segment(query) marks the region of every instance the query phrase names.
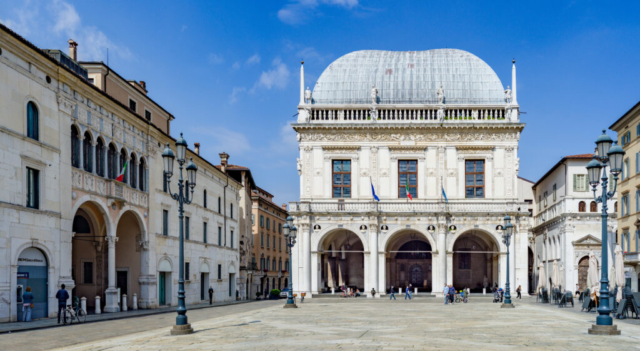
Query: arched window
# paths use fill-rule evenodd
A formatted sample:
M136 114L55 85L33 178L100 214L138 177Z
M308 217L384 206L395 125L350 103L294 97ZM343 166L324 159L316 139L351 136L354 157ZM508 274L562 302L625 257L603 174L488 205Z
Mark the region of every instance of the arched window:
M38 110L35 104L31 100L27 105L27 136L35 140L39 140L39 119Z
M590 212L597 212L597 203L594 201L593 200L590 204Z
M586 212L586 203L584 201L580 201L579 204L579 212Z
M80 162L80 142L78 129L74 126L72 124L71 129L71 148L72 157L71 159L73 168L74 167L79 168Z
M221 214L221 197L219 197L218 200L218 213Z
M108 178L111 179L115 179L117 175L117 152L114 144L110 144L109 146L107 158L108 170Z
M233 218L233 204L230 204L230 218Z
M93 159L93 150L92 139L91 135L88 131L84 133L83 148L83 167L85 171L89 172L93 171L92 163Z
M138 173L139 175L138 180L139 184L138 188L142 191L146 191L145 186L146 186L145 181L146 183L146 176L145 171L146 173L145 166L145 162L144 158L141 158L140 161Z
M207 193L206 188L203 192L203 207L206 208L207 208Z
M137 158L135 153L132 153L130 158L130 162L128 168L129 168L130 180L129 184L130 184L132 188L136 188L137 186Z
M96 152L96 171L97 175L103 177L105 176L104 167L104 143L102 139L98 137L98 139L95 152Z
M117 173L118 177L123 170L124 170L123 174L123 178L122 182L124 183L128 183L128 176L126 170L124 168L127 161L127 153L125 149L121 149L120 158L120 163L119 168Z

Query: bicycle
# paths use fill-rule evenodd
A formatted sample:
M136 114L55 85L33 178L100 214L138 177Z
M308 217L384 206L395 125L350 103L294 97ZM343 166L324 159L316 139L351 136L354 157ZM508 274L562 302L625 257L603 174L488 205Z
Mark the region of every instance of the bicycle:
M464 297L463 297L459 294L455 294L455 302L458 303L467 303L467 301L468 301L466 296Z
M67 307L64 311L64 324L67 324L67 319L69 322L69 324L72 324L74 319L79 323L84 323L86 319L86 312L80 308L79 298L76 296L74 300L73 308L71 305L67 305Z

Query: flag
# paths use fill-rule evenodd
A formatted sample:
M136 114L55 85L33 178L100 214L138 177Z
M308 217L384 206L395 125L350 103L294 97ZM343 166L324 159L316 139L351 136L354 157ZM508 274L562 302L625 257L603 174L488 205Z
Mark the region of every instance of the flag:
M405 184L405 188L407 196L411 201L412 199L412 197L409 191L408 183L408 179L407 182Z
M374 199L379 202L380 200L378 196L376 195L374 187L372 181L371 177L370 177L372 193Z
M128 165L128 161L125 161L123 168L121 172L116 179L117 181L124 182L124 176Z
M442 191L442 194L447 204L448 204L448 200L446 194L446 192L445 192L443 187L441 187Z

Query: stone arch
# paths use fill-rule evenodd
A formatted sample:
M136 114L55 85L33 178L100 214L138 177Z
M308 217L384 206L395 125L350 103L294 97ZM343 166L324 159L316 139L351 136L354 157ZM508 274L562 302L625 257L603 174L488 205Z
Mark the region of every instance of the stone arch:
M504 263L500 253L503 252L500 245L501 241L497 240L495 236L489 231L478 228L470 228L455 235L454 240L451 240L451 245L447 256L452 258L450 259L451 269L447 271L452 273L450 278L456 288L468 288L475 292L482 292L485 285L492 286L496 283L501 283L500 268Z
M169 256L165 255L164 255L160 257L157 263L158 271L165 272L172 272L173 270L173 262ZM167 263L169 266L169 270L160 270L166 268L163 268L163 262L167 262Z
M106 205L102 202L100 198L96 196L87 194L76 200L75 204L72 209L71 213L75 216L79 208L86 204L90 202L97 206L102 215L106 225L106 230L107 236L111 236L115 235L112 222L109 214L109 210ZM67 231L71 232L71 227L69 227ZM71 222L70 226L73 224Z
M348 226L338 227L338 225L332 225L319 232L318 234L312 233L312 237L311 248L317 250L321 250L321 245L328 236L339 230L343 230L351 232L353 234L355 234L362 243L363 247L363 251L368 252L369 250L369 244L366 236L361 233L357 226Z
M427 241L431 246L434 252L437 248L435 239L429 232L422 228L417 228L419 227L413 228L398 227L389 231L387 234L382 237L382 241L379 247L384 249L384 251L387 251L389 243L394 241L392 240L395 236L399 236L406 232L414 231L422 235Z
M84 135L88 133L89 134L92 145L97 142L97 139L96 134L94 131L89 128L85 128L85 130L81 132L83 136L83 140L85 139L84 136Z
M128 205L123 207L115 221L115 226L116 228L121 219L124 214L128 212L132 212L138 223L141 230L142 240L144 241L148 240L147 227L144 219L144 215L140 213L140 211L135 207Z
M14 252L15 256L12 260L14 266L19 266L18 259L20 255L25 249L30 248L35 248L40 250L44 255L47 260L47 266L50 271L55 267L53 264L53 254L49 248L38 240L34 240L25 242L18 246Z
M501 234L498 234L486 229L482 228L469 228L464 230L460 230L450 238L447 244L447 252L452 252L456 241L462 236L473 231L477 231L485 234L493 239L494 243L498 247L500 252L506 252L506 246L502 242L502 238Z

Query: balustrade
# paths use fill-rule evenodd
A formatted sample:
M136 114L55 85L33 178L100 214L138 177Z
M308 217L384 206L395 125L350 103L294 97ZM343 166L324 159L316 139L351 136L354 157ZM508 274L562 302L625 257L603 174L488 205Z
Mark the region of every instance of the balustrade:
M404 202L371 202L341 201L339 202L296 202L290 203L290 212L305 212L328 213L334 212L357 213L379 212L384 213L427 213L431 212L470 213L510 213L517 212L528 213L528 207L526 203L484 202L453 202L448 204L441 202L427 202L413 201L408 203Z
M117 181L100 177L82 170L73 169L72 172L72 187L76 189L115 199L129 203L133 205L144 207L148 207L148 194L146 193L129 187L124 184Z
M433 121L438 121L438 106L432 106L427 108L405 107L392 107L380 105L376 106L377 120L382 121L422 121L426 122ZM498 122L503 121L507 118L506 107L478 108L454 107L447 107L444 111L444 120L452 122L469 122L480 121L484 122L493 121ZM316 122L325 121L338 121L349 122L370 120L374 116L370 107L352 108L325 108L319 107L311 109L310 117L310 121Z

